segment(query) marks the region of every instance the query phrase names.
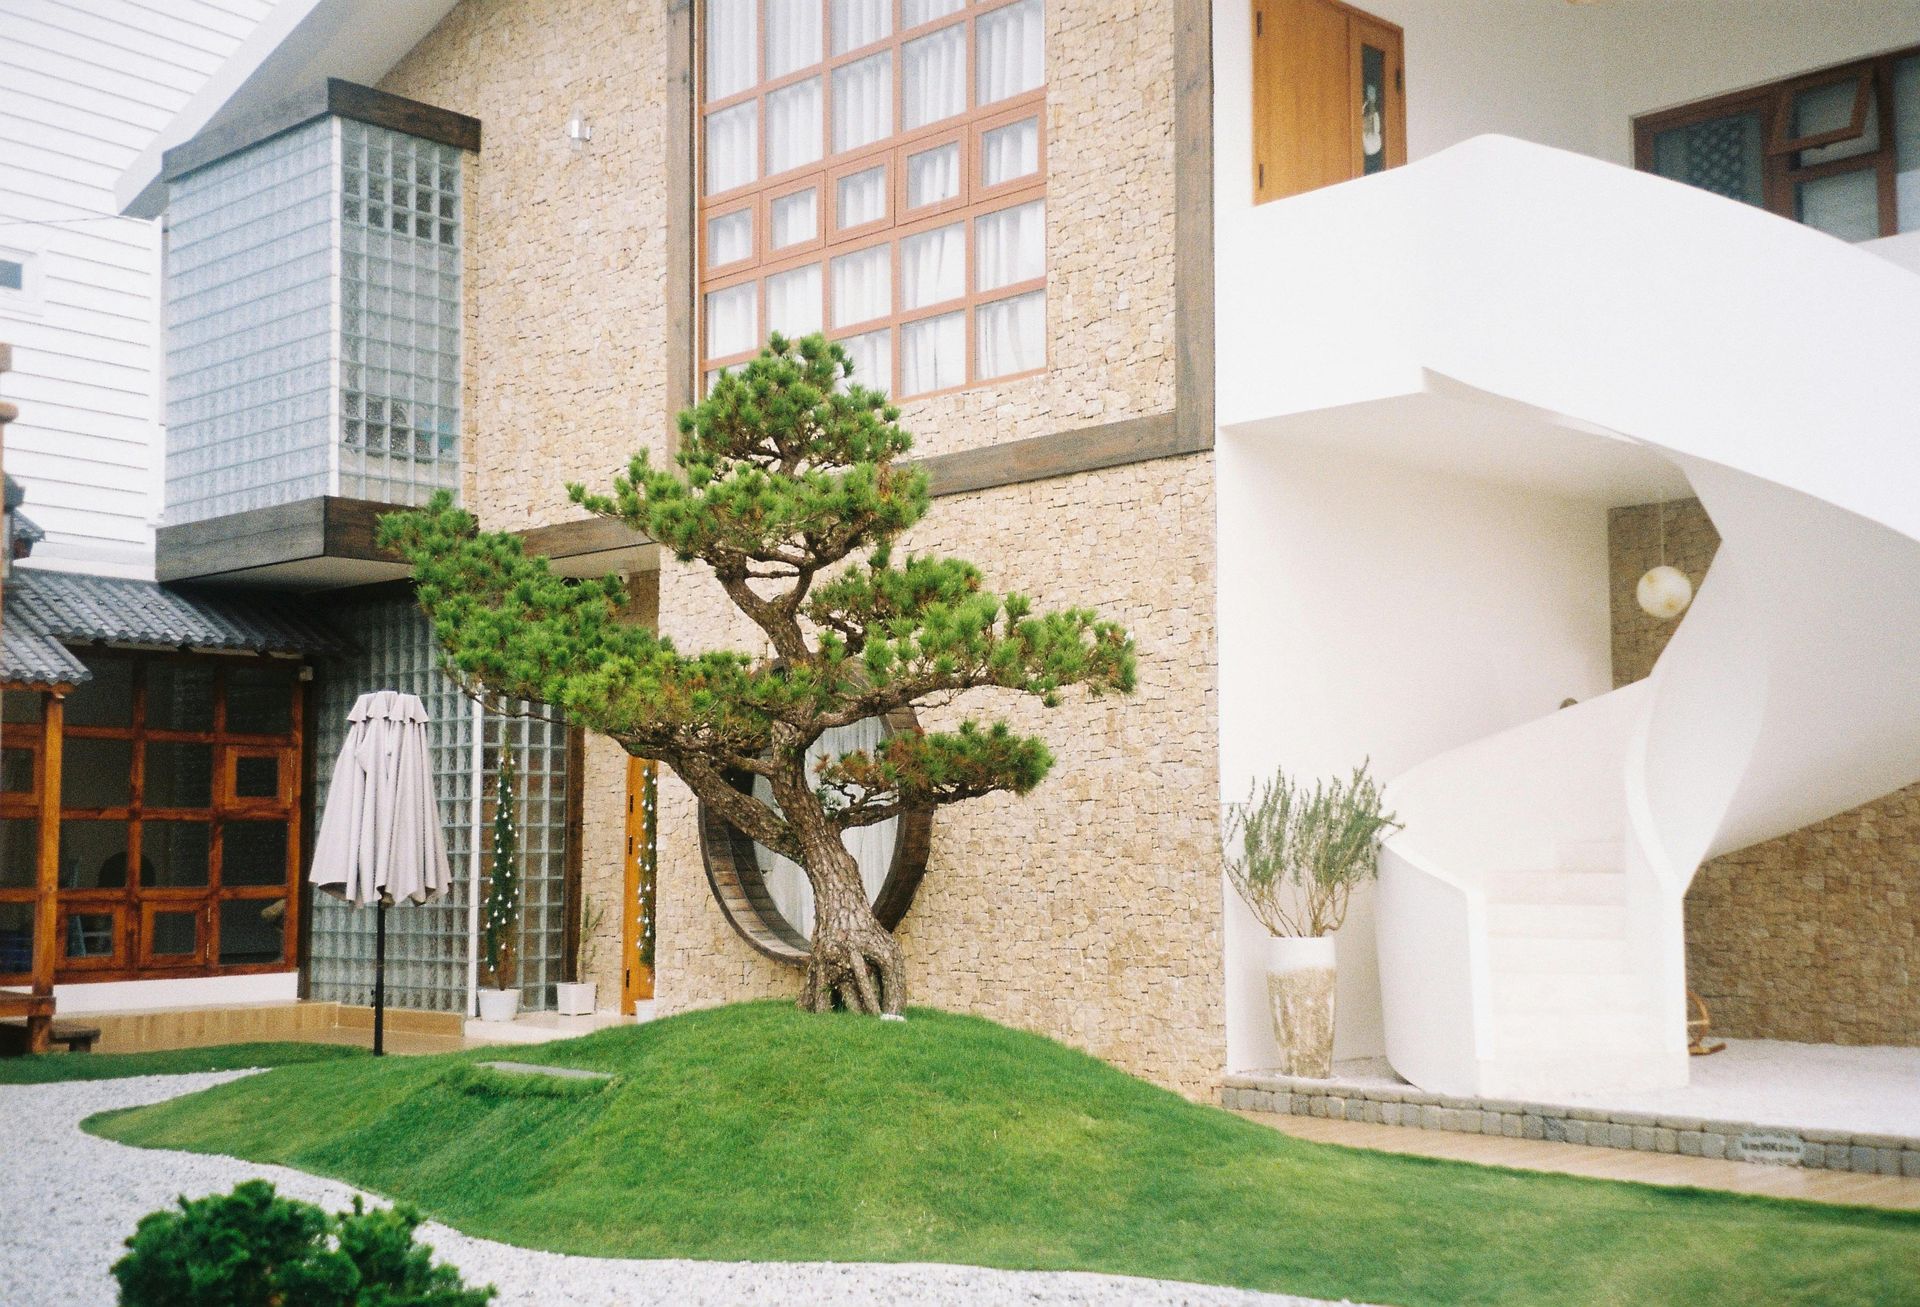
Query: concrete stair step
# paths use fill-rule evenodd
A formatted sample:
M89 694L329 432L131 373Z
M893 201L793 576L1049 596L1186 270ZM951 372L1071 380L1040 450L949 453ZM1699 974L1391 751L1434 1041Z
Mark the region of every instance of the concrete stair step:
M1625 905L1566 903L1491 903L1487 910L1488 929L1493 936L1509 938L1623 940L1627 930L1627 910Z
M1491 997L1495 1013L1504 1014L1511 1012L1557 1014L1573 1019L1582 1014L1600 1014L1635 1007L1646 1000L1646 986L1642 978L1626 973L1553 974L1525 973L1495 974L1492 978Z
M1563 872L1590 874L1620 872L1624 867L1624 844L1618 840L1571 840L1558 843L1555 847L1554 867Z
M1625 875L1538 870L1532 871L1494 873L1485 879L1490 903L1533 904L1586 904L1625 905L1628 899L1628 887Z
M1496 1014L1491 1032L1493 1047L1502 1055L1509 1052L1525 1055L1529 1050L1584 1052L1635 1050L1652 1042L1656 1033L1648 1011L1638 1007L1610 1011L1577 1013L1546 1011L1531 1012L1507 1010Z
M1490 965L1495 974L1506 973L1578 975L1626 973L1629 962L1627 943L1620 939L1549 939L1494 936L1488 939Z

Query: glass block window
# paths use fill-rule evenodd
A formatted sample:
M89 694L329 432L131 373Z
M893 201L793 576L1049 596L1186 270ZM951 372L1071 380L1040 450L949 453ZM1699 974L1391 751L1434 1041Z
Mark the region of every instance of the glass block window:
M328 117L224 158L172 183L166 268L168 397L167 522L177 524L328 494L406 504L423 503L435 490L459 488L462 265L462 156L455 148L347 119Z
M851 354L858 382L905 399L1043 370L1046 363L1045 0L756 0L712 0L703 7L699 147L702 154L700 356L705 381L753 357L771 332L798 335L823 330Z
M322 794L347 731L347 713L360 693L388 688L420 696L428 711L430 752L453 881L451 892L433 903L392 907L387 914L387 1003L396 1007L462 1012L467 1004L468 910L473 835L472 708L441 670L429 623L409 598L340 602L333 615L361 652L326 667L319 683L314 727L317 792ZM534 1011L552 1007L554 981L561 980L565 932L567 730L552 711L537 705L518 705L526 716L484 716L483 831L490 818L500 750L513 749L522 804L523 902L520 975L523 1007ZM312 997L368 1005L372 995L375 914L323 894L314 899L310 954Z
M166 264L167 444L167 521L185 522L329 493L331 477L336 218L335 123L322 119L175 181L169 200Z

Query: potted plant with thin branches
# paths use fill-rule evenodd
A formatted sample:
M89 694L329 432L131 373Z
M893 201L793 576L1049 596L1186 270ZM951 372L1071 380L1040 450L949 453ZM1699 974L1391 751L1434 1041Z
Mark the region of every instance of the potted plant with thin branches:
M605 909L600 901L588 894L581 899L578 945L574 980L556 982L556 1010L562 1015L590 1015L597 1009L597 982L594 977L601 941L599 933L605 921Z
M1385 810L1381 789L1363 761L1346 780L1315 781L1311 789L1282 770L1251 788L1247 800L1227 805L1223 833L1226 876L1268 932L1267 981L1275 1035L1284 1074L1325 1079L1331 1075L1335 1011L1336 959L1334 933L1344 923L1354 888L1377 877L1380 843L1399 823Z

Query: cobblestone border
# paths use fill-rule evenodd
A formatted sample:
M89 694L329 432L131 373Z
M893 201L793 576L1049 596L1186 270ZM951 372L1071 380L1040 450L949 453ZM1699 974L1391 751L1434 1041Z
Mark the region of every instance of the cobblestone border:
M1267 1075L1228 1075L1223 1082L1221 1101L1226 1108L1466 1133L1829 1170L1920 1178L1920 1138L1810 1128L1782 1127L1697 1117L1428 1094L1412 1086Z

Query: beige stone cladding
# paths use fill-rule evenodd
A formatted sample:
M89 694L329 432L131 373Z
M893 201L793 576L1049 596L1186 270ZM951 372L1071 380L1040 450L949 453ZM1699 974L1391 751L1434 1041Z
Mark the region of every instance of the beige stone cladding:
M1914 786L1789 835L1715 859L1701 868L1687 895L1688 984L1710 1005L1715 1032L1729 1036L1856 1044L1920 1045L1920 786ZM1646 675L1676 626L1640 612L1633 587L1643 571L1661 561L1660 536L1664 515L1665 559L1700 585L1720 539L1696 499L1618 509L1609 518L1615 682L1623 685Z
M1187 1093L1210 1093L1224 1063L1215 764L1211 457L1201 455L941 500L914 540L976 559L994 586L1027 588L1041 604L1092 604L1127 623L1143 645L1142 692L1126 704L1013 705L1015 721L1044 730L1060 761L1034 797L989 800L938 818L928 880L901 933L914 963L915 1000L977 1012L1060 1037ZM664 301L671 250L664 147L685 126L672 99L667 5L626 0L465 0L381 83L384 89L480 117L484 146L468 170L466 362L467 500L488 527L525 527L569 518L562 481L602 482L640 444L664 451L671 418L664 353L675 316ZM903 404L903 421L929 456L1166 411L1174 406L1173 0L1051 0L1047 6L1048 369L1043 375ZM690 795L666 776L661 784L657 983L664 1010L795 990L797 974L760 958L726 926L706 887ZM762 645L707 577L667 560L659 577L659 624L686 649ZM586 885L616 885L626 777L618 749L590 740L585 759ZM564 126L576 112L593 125L586 148L570 146ZM601 962L602 1002L617 973Z
M1058 758L1051 776L1028 797L998 796L938 812L927 878L900 932L909 960L913 1001L981 1014L1054 1036L1185 1093L1210 1094L1225 1063L1218 861L1212 456L1198 455L943 499L907 542L911 548L965 556L981 566L991 587L1026 592L1041 606L1088 605L1126 625L1139 644L1141 675L1134 697L1090 700L1077 693L1051 712L1030 700L984 693L922 718L931 730L957 723L963 709L1043 734ZM671 1010L746 997L795 993L798 974L752 955L724 922L703 882L688 793L672 782L663 788L661 939L663 1008ZM699 619L708 629L728 625L716 586L690 575L662 583L713 592ZM702 604L689 593L682 616Z

